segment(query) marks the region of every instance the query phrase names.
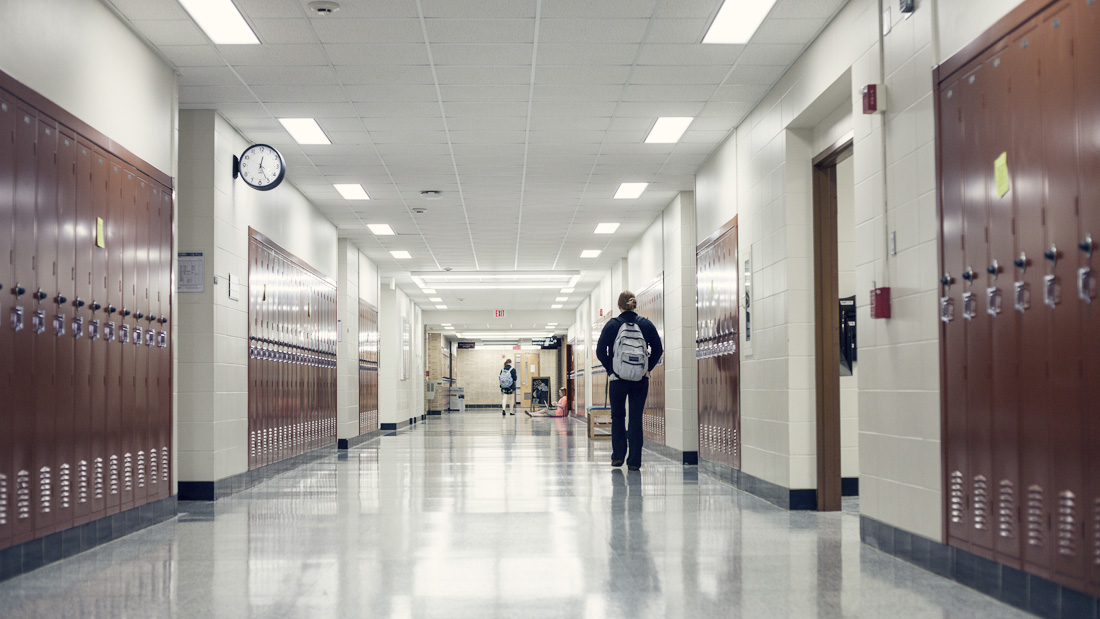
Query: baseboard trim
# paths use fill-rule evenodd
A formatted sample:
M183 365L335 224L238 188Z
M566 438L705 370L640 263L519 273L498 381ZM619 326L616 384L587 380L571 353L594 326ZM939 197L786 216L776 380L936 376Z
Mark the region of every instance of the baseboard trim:
M338 439L337 446L338 450L347 450L370 441L381 436L383 432L379 429L366 432L355 437L347 439Z
M140 530L174 518L178 515L178 501L176 495L161 499L27 542L0 550L0 582L7 580L113 541Z
M216 481L178 481L178 496L180 501L216 501L250 488L290 470L334 454L337 450L335 444L315 449L314 450Z
M795 511L808 510L817 510L817 489L789 489L756 477L727 465L700 458L699 463L700 472L717 479L784 509Z
M648 451L665 458L684 465L689 466L698 464L698 455L696 451L683 451L668 446L651 439L643 441L643 450Z
M851 478L842 478L841 483L841 490L842 496L859 496L859 477L853 477Z
M428 416L440 416L443 414L443 410L429 410L427 413Z
M1100 599L1042 578L984 558L962 549L944 545L866 516L860 515L860 536L863 543L912 564L949 579L1015 607L1047 618L1096 617L1100 606Z
M400 422L390 423L380 423L380 430L383 432L395 432L400 430L410 425L410 420L404 420Z

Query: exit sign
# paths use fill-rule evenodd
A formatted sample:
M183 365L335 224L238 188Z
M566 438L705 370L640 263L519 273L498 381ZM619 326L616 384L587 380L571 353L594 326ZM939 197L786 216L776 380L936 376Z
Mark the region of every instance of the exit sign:
M495 310L494 313L494 317L497 318L504 318L506 314L505 315L505 310Z

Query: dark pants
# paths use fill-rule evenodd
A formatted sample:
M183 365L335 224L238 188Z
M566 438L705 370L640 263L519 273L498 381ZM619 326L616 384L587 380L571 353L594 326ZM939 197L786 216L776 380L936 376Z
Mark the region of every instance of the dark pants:
M643 435L643 423L642 418L649 386L648 377L639 381L610 380L608 385L612 422L612 460L619 460L625 457L627 465L641 466ZM629 401L629 432L625 426L628 399Z

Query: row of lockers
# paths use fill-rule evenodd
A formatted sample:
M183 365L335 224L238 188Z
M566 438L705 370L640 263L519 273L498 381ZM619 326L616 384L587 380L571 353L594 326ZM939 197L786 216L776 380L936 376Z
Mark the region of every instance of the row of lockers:
M699 457L740 469L740 367L738 347L739 303L737 229L735 225L697 251L697 318L696 341L699 429Z
M172 201L170 188L136 171L145 165L121 159L102 147L110 141L72 129L80 123L53 109L51 115L0 89L0 390L5 396L0 421L0 548L22 543L171 495L171 358L168 323L171 313Z
M958 70L938 80L939 195L942 208L940 298L945 462L945 521L949 543L1077 589L1100 594L1100 418L1094 409L1100 396L1100 357L1094 350L1100 339L1100 305L1096 301L1093 235L1100 235L1100 5L1088 0L1065 0L1049 7Z
M250 351L248 369L249 468L257 468L333 443L336 439L337 329L336 286L284 250L253 230L249 250L249 299Z
M379 354L380 350L378 310L372 305L360 299L359 304L359 426L360 434L379 429Z
M665 373L664 359L662 358L651 372L646 403L643 413L643 433L645 441L654 441L662 444L666 444L665 427L665 395L664 391ZM664 340L664 283L662 274L653 284L636 294L638 305L636 310L638 314L650 320L656 328L663 342Z
M574 369L569 378L573 383L573 389L574 397L572 403L572 410L574 415L582 416L586 415L587 405L585 368L587 367L586 348L584 341L574 337L570 344L573 354L573 365Z

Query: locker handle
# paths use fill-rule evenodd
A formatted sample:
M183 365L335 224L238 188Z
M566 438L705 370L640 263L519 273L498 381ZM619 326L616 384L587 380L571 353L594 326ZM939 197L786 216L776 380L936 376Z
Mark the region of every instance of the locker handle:
M43 300L47 299L47 294L43 291L40 289L34 294L34 298L40 301Z
M63 296L60 293L56 298L56 302L58 305L62 305L66 303L67 303L67 298Z
M144 318L144 314L141 312L139 312L135 314L136 319L140 319Z
M944 286L948 288L956 281L949 273L945 273L943 277L940 279L940 283Z
M108 313L111 314L112 314L118 311L117 308L112 305L110 306L108 306Z
M1091 257L1093 250L1093 242L1091 234L1087 234L1085 238L1079 245L1080 250L1085 253L1090 257Z
M16 285L12 290L13 293L17 298L21 296L26 292L24 288L20 286Z
M1053 245L1044 252L1044 257L1055 265L1057 264L1059 253L1055 245Z
M969 266L962 274L963 279L969 282L973 281L975 276L974 271Z
M1026 272L1026 268L1030 263L1030 261L1027 257L1025 252L1021 252L1019 256L1014 260L1014 265L1023 272Z
M79 297L75 299L74 304L75 307L80 308L84 307L87 304L83 301L79 298Z
M128 317L131 315L131 311L127 309L123 309L122 314L124 317Z
M169 320L165 317L161 317L159 320L160 324L166 324L168 321Z
M1002 270L1002 268L996 259L987 268L987 272L995 278L996 278Z
M93 301L92 307L93 311L94 311L98 312L102 308L101 304L98 303Z
M149 322L155 322L157 318L156 317L155 315L149 315L148 318Z

